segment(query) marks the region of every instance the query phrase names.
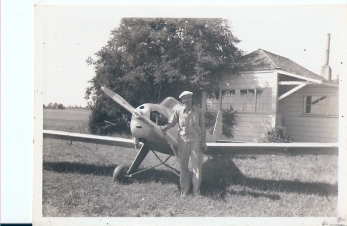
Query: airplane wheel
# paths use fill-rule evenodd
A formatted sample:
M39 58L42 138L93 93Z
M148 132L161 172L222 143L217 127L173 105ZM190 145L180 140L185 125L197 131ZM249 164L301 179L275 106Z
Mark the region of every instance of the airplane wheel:
M113 173L113 181L116 182L116 181L119 182L123 182L123 183L125 182L127 178L125 177L126 173L127 170L126 170L125 166L121 165L120 165L116 167Z

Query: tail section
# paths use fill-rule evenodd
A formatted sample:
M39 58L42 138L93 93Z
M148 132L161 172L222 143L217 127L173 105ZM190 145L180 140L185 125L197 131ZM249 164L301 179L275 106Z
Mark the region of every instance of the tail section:
M222 139L222 112L220 109L217 113L216 122L213 131L213 132L211 135L208 131L206 132L207 136L207 141L214 142L215 142Z

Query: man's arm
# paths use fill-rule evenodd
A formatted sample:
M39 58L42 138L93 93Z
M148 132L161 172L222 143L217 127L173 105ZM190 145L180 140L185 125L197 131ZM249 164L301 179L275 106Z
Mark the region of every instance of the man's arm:
M168 124L162 127L163 132L165 132L169 129L175 126L175 125L178 121L178 110L175 110L174 114L171 117L168 122Z

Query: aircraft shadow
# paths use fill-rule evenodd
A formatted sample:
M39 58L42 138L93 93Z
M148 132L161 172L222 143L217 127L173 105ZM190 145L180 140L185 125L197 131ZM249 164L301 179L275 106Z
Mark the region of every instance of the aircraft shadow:
M203 179L201 187L201 191L203 195L207 195L218 194L223 199L226 194L249 195L255 197L265 197L273 200L280 199L280 196L276 194L271 194L271 192L289 192L307 194L312 194L322 196L329 196L327 195L337 196L338 186L337 184L333 184L316 182L305 182L286 180L276 180L245 177L232 160L231 157L222 156L221 158L216 158L210 159L203 164ZM230 185L240 185L244 189L238 191L227 189ZM254 191L249 191L245 188L250 188Z
M116 166L117 165L111 166L104 166L89 164L84 163L68 162L43 162L43 170L52 171L60 173L71 173L86 174L90 174L100 176L108 176L112 177L113 172Z
M71 173L86 174L90 174L100 176L107 176L112 177L113 171L117 165L109 166L105 166L73 162L43 162L43 170L52 171L60 173ZM172 172L168 170L153 169L149 169L144 172L134 175L132 178L138 181L143 182L152 182L171 183L178 184L179 180L177 176ZM139 170L143 170L140 167Z

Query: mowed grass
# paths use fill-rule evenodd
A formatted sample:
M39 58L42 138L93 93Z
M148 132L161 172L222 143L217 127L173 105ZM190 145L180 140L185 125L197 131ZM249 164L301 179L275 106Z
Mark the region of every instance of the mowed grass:
M130 149L92 144L80 144L50 139L44 139L43 152L43 216L48 217L220 217L333 217L337 215L337 188L338 160L337 156L234 156L206 157L203 166L203 180L201 188L203 197L199 198L192 196L181 199L179 193L179 181L176 175L162 166L137 175L130 179L127 184L120 184L112 182L112 172L118 164L130 165L138 152L134 149ZM88 133L87 125L90 112L86 110L44 110L44 129L52 129L73 132ZM151 152L142 164L140 169L155 165L159 162ZM176 160L172 158L168 162L177 169L178 166ZM103 159L89 153L91 151L100 155Z

